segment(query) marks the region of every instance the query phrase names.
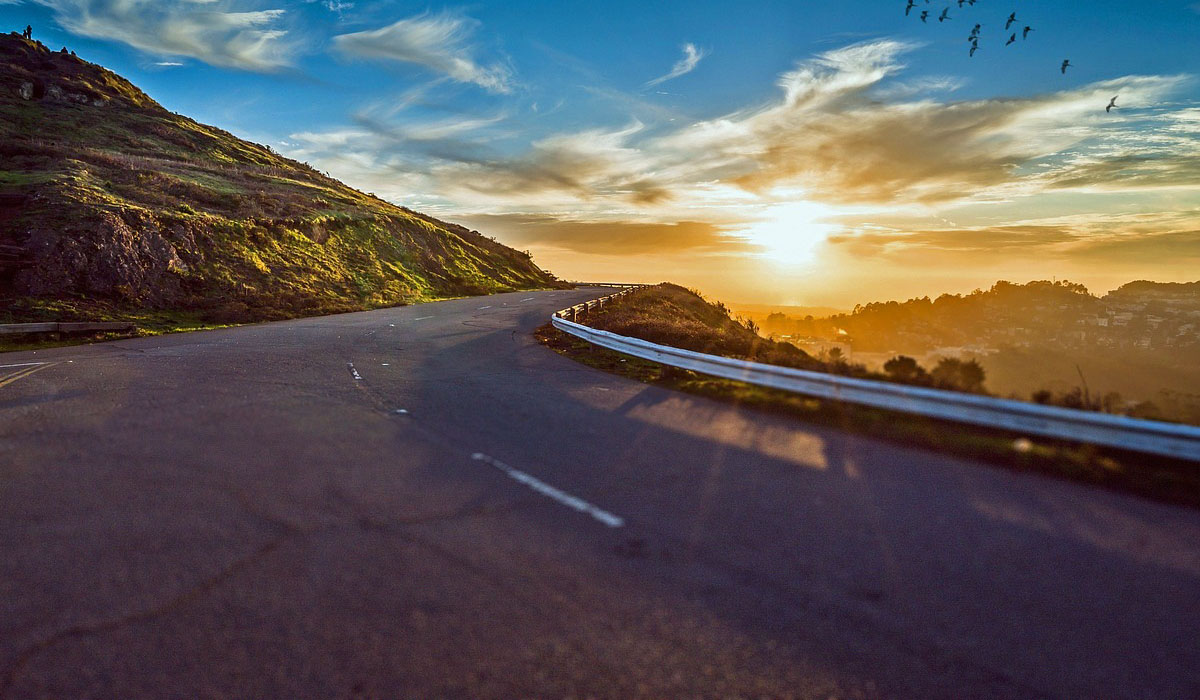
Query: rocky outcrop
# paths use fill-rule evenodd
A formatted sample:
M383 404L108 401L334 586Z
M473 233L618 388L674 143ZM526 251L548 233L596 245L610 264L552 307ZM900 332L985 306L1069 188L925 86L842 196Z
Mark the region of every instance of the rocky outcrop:
M95 107L103 107L108 105L110 101L106 97L78 92L70 92L57 85L44 86L40 81L22 81L18 88L18 93L22 99L28 101L46 99L54 102L70 104L76 104Z
M156 306L177 301L181 291L179 274L188 270L175 247L163 234L162 225L151 217L127 214L134 221L128 221L112 212L98 212L95 219L80 222L67 231L31 231L25 247L33 263L19 271L12 280L15 293L34 296L70 294L91 297L117 298Z
M108 103L108 99L104 97L75 92L69 92L56 85L50 85L45 92L46 98L53 101L65 103L71 103L96 107L103 107Z

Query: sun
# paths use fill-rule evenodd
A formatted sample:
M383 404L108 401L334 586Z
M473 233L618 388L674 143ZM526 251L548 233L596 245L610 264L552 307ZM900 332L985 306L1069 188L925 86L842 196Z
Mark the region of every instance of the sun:
M791 265L803 265L814 261L819 248L838 227L827 222L828 217L836 213L833 209L819 203L803 200L770 205L764 212L761 220L748 226L743 235L747 241L762 248L762 256L776 263Z

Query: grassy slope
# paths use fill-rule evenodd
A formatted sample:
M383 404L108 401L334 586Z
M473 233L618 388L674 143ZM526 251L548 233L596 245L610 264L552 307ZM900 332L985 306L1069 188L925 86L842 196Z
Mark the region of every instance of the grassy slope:
M1019 470L1031 470L1136 493L1164 501L1200 506L1200 472L1193 463L1041 439L1029 444L1018 443L1015 434L835 402L824 401L671 368L596 347L547 325L538 330L537 337L555 351L594 367L642 381L811 422L951 454L980 459ZM694 293L673 285L660 285L627 296L582 320L589 326L691 350L820 371L826 365L794 347L764 339L731 317L723 306L707 302Z
M791 344L776 342L763 338L750 325L732 318L727 308L719 304L708 303L695 293L676 285L662 284L649 291L643 291L622 299L620 303L588 319L588 325L615 333L638 337L653 342L695 351L804 369L823 370L825 365Z
M163 109L133 85L101 67L11 35L0 35L0 194L24 195L24 200L0 209L0 323L41 319L183 317L215 322L237 322L392 305L439 297L553 286L558 283L523 254L477 233L383 202L265 148ZM21 88L34 86L34 99L23 99Z

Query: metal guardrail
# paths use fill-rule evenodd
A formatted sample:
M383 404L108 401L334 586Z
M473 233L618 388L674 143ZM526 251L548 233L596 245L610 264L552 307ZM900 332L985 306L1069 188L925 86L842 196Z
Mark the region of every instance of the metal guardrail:
M567 283L577 286L584 287L608 287L623 288L647 286L645 285L633 285L626 283L602 282L594 282L568 281Z
M606 303L612 300L626 295L638 289L645 287L647 285L634 285L610 283L572 283L576 284L585 284L589 286L620 287L622 291L594 300L567 308L555 313L554 318L569 319L573 323L593 309L603 308Z
M37 323L0 324L0 334L24 334L58 332L121 331L134 330L135 324L130 322L44 322Z
M861 379L722 357L666 346L580 325L579 317L611 300L640 288L632 286L619 293L559 311L550 318L555 328L601 347L670 366L785 391L912 414L1071 441L1095 444L1176 458L1200 461L1200 428L1195 427L942 390Z

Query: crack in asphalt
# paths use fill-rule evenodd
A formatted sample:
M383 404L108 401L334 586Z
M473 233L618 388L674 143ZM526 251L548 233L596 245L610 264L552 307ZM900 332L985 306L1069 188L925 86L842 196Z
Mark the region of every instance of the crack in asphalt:
M529 501L497 505L478 504L476 500L452 511L407 518L378 519L360 515L351 522L339 522L316 528L303 529L255 509L245 508L249 514L286 529L247 555L235 560L214 575L158 605L101 621L77 624L55 632L26 646L14 659L0 677L0 700L9 699L12 688L24 669L36 656L69 639L86 637L106 633L172 613L186 605L200 600L223 584L271 555L291 539L317 537L335 532L354 529L365 531L383 530L410 544L435 551L452 563L464 568L531 606L533 601L522 596L518 590L489 579L484 571L467 560L433 544L405 533L404 528L514 512L531 506ZM246 505L233 489L227 492L240 505Z
M18 654L0 679L0 699L7 698L20 673L35 656L68 639L83 637L117 630L123 627L152 619L168 613L200 598L234 576L271 554L296 533L288 533L272 539L248 555L236 560L213 576L159 605L106 620L87 624L78 624L56 632L28 646Z

